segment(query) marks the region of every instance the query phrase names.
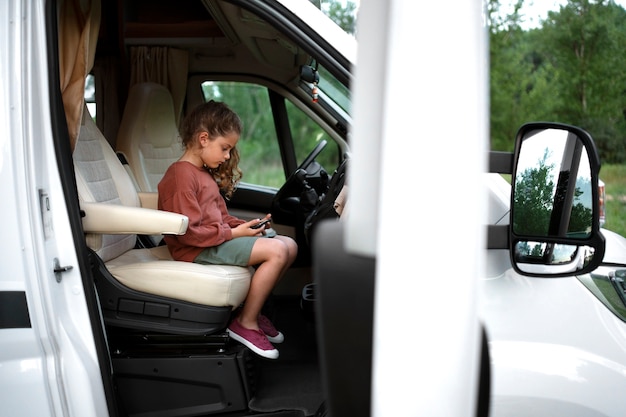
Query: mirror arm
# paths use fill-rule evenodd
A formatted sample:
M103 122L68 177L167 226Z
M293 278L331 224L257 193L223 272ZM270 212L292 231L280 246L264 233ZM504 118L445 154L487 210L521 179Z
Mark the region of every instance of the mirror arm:
M509 152L489 151L489 173L512 174L513 166L514 154Z
M510 152L490 151L489 154L489 173L512 174L513 168L514 154ZM509 249L509 225L487 225L487 249Z
M509 225L487 225L487 249L509 249L510 242L509 241Z

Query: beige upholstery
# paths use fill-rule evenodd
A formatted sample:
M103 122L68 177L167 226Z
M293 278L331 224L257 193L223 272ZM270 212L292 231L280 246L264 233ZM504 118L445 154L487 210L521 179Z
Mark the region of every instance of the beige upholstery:
M140 191L156 192L158 183L169 166L182 155L182 147L177 126L172 96L166 87L156 83L145 82L134 85L130 90L116 142L116 150L124 155Z
M110 272L123 284L139 291L205 305L218 306L238 306L244 299L249 287L250 274L247 268L229 265L204 265L192 263L183 263L172 260L166 246L160 246L149 250L145 249L130 251L110 261L106 265ZM146 276L150 279L137 279L138 276Z
M236 266L202 265L172 260L166 246L144 249L135 249L136 234L152 234L161 233L180 234L186 231L188 219L182 215L140 207L140 199L130 178L107 141L98 129L85 108L85 115L73 156L79 197L81 208L85 213L83 224L88 244L102 259L110 273L124 285L138 291L216 307L236 307L243 302L249 288L251 275L250 269Z

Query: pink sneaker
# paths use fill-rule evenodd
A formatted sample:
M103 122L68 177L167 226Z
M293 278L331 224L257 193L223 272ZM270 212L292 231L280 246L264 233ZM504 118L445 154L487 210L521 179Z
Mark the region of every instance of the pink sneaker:
M267 317L262 314L260 314L257 319L259 327L264 333L267 337L268 340L272 343L282 343L284 340L284 336L281 332L276 329L272 323Z
M279 357L279 353L269 341L265 334L260 330L247 329L240 324L236 318L230 324L227 329L228 334L235 340L241 343L260 356L270 359L276 359Z

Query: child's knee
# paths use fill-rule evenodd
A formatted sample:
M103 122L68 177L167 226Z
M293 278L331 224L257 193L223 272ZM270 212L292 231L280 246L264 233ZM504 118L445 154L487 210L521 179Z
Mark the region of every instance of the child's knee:
M288 257L292 262L295 258L298 252L298 246L295 240L289 237L287 237L282 241L285 245L287 251Z
M298 249L296 242L293 239L289 238L282 241L282 250L284 258L283 259L283 264L289 264L293 263L297 255Z
M287 247L290 251L297 251L298 247L298 246L296 242L293 238L290 237L286 237L283 241Z
M286 236L281 236L278 240L284 244L287 250L290 254L293 253L297 253L298 249L298 246L296 242L293 238Z

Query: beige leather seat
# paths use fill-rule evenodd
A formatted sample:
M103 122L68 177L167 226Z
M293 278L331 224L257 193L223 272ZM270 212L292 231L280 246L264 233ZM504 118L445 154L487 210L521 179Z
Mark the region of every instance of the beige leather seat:
M225 327L231 311L245 299L250 284L251 272L249 268L225 265L205 265L173 261L166 246L135 250L136 234L184 234L188 224L187 216L156 210L156 193L138 193L124 168L112 149L91 118L85 106L85 116L73 155L81 210L85 213L83 223L87 244L96 254L101 267L96 269L96 280L106 322L118 326L174 333L207 333Z
M162 85L150 82L135 84L130 90L116 141L116 150L124 156L140 191L156 192L158 183L169 166L180 157L183 151L179 136L172 96L168 89Z

